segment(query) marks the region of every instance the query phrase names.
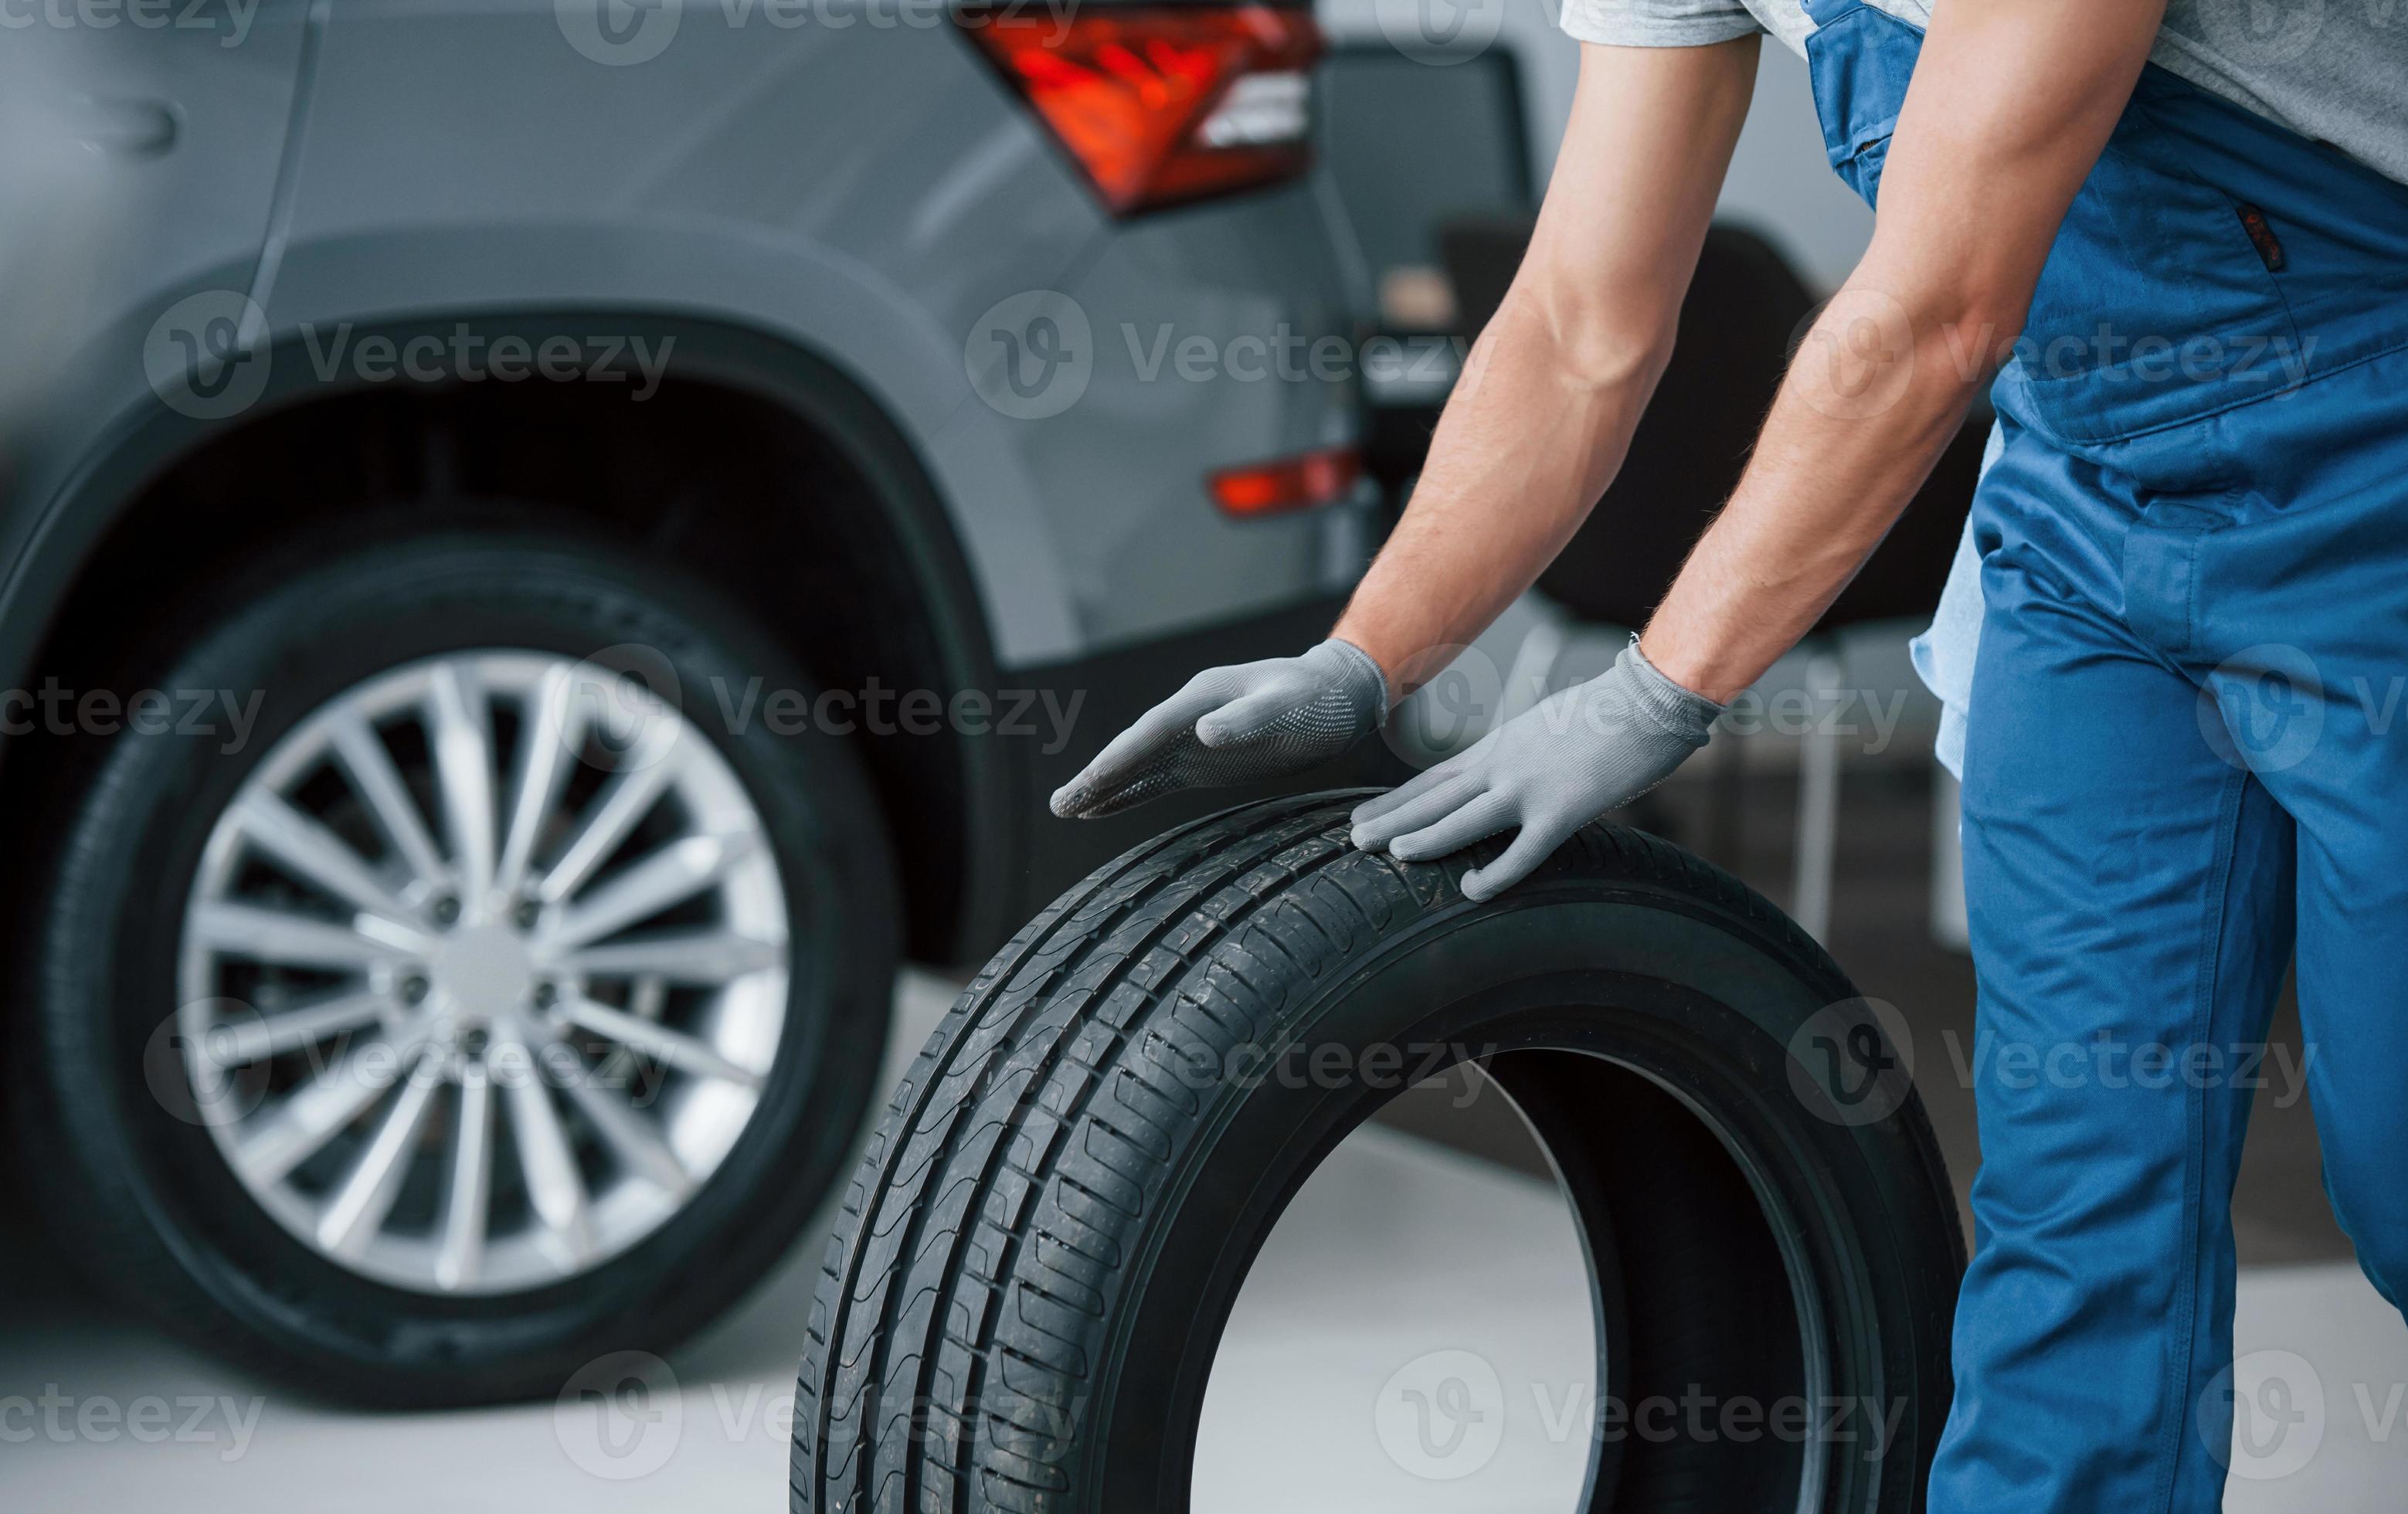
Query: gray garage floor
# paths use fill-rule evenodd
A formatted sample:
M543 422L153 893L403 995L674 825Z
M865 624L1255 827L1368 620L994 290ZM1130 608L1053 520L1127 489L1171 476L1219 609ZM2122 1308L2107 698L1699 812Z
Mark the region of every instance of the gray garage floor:
M1197 1514L1559 1513L1578 1493L1594 1400L1575 1240L1552 1188L1413 1137L1375 1129L1353 1138L1303 1193L1248 1282L1209 1392L1196 1487ZM0 1460L0 1507L28 1510L171 1510L185 1514L270 1514L283 1510L467 1514L782 1509L793 1364L816 1265L807 1246L762 1295L671 1363L677 1387L635 1417L604 1425L590 1402L441 1415L361 1417L289 1400L80 1306L59 1310L19 1291L7 1304L0 1393L45 1394L50 1402L10 1419ZM2243 1282L2241 1351L2302 1382L2292 1358L2312 1364L2323 1402L2315 1453L2279 1480L2234 1480L2229 1511L2396 1511L2408 1439L2398 1384L2408 1379L2408 1331L2349 1267L2326 1265L2253 1272ZM75 1428L90 1404L130 1407L148 1396L169 1406L141 1442L112 1418L89 1436ZM1413 1394L1448 1407L1433 1436ZM1448 1444L1456 1421L1472 1432Z
M1395 1129L1358 1134L1307 1187L1246 1284L1209 1394L1196 1488L1198 1514L1403 1514L1412 1510L1561 1511L1577 1494L1594 1405L1576 1243L1551 1187ZM444 1415L360 1417L291 1398L183 1351L82 1297L23 1235L0 1237L0 1509L257 1514L294 1511L471 1511L781 1510L794 1368L821 1243L814 1234L756 1298L666 1364L675 1381L632 1419L609 1420L590 1401ZM2228 1511L2396 1511L2408 1476L2408 1329L2360 1278L2321 1206L2306 1107L2261 1105L2240 1205L2244 1264L2239 1336L2244 1398L2279 1377L2300 1418L2281 1439L2238 1459ZM1961 1188L1976 1162L1969 1097L1947 1067L1946 1037L1971 1032L1971 967L1928 943L1921 927L1924 836L1913 774L1853 777L1834 949L1868 992L1892 1000L1942 1051L1917 1070ZM1739 864L1776 898L1785 871L1785 784L1755 784ZM953 992L947 983L912 976L898 994L897 1063L914 1049ZM1674 793L1667 823L1677 829L1695 794ZM1453 1131L1476 1147L1497 1133Z

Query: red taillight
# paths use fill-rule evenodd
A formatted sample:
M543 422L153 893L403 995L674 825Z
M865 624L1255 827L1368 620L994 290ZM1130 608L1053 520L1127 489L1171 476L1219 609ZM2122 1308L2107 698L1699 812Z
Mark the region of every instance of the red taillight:
M953 15L1082 166L1111 210L1121 213L1276 181L1302 171L1309 162L1309 74L1322 49L1322 36L1309 12L1252 4L1226 7L1113 6L1084 9L1065 21L1042 11L966 7Z
M1352 446L1320 450L1280 461L1214 473L1208 482L1217 505L1232 515L1250 517L1300 509L1333 503L1352 493L1360 471L1359 454Z

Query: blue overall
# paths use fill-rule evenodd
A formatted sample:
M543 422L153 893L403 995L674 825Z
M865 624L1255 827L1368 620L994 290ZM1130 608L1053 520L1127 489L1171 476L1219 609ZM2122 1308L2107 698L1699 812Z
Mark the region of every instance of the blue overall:
M2395 1305L2408 1296L2408 188L2151 66L2069 216L2041 279L2022 348L1993 387L2001 430L1971 522L1983 603L1964 736L1964 864L1981 1003L1971 1059L1985 1162L1972 1189L1977 1240L1955 1329L1956 1399L1931 1478L1935 1514L2153 1514L2219 1509L2235 1407L2229 1386L2235 1264L2229 1205L2272 1002L2293 952L2329 1197L2368 1275ZM1832 163L1870 202L1922 38L1918 30L1853 0L1809 0L1813 82ZM2243 1446L2262 1453L2286 1429L2284 1403L2243 1399Z

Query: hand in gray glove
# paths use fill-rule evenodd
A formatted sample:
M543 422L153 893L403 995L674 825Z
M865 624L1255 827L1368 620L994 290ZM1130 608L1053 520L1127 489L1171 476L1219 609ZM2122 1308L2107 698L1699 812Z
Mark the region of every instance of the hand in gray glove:
M1052 796L1051 810L1063 818L1099 818L1181 789L1231 785L1299 772L1337 756L1384 721L1388 699L1384 676L1371 656L1348 642L1331 639L1297 657L1207 669L1111 741L1086 768Z
M1670 680L1643 657L1635 637L1606 674L1552 695L1456 756L1389 793L1367 801L1352 813L1355 846L1413 862L1446 855L1498 832L1518 827L1519 834L1499 858L1465 875L1463 892L1473 901L1488 899L1531 872L1582 824L1651 790L1708 739L1712 723L1725 708Z

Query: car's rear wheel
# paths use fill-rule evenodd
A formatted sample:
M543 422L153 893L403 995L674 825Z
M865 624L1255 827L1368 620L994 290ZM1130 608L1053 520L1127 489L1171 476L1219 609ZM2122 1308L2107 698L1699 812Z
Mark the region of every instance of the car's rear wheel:
M652 564L545 531L469 526L309 548L215 602L236 607L149 665L170 711L111 740L66 814L40 938L32 1144L71 1244L165 1318L239 1358L345 1398L400 1404L458 1403L548 1393L599 1352L668 1344L733 1301L790 1242L849 1148L879 1064L896 952L893 867L864 777L838 737L802 727L772 732L748 691L803 689L801 677L739 618Z

